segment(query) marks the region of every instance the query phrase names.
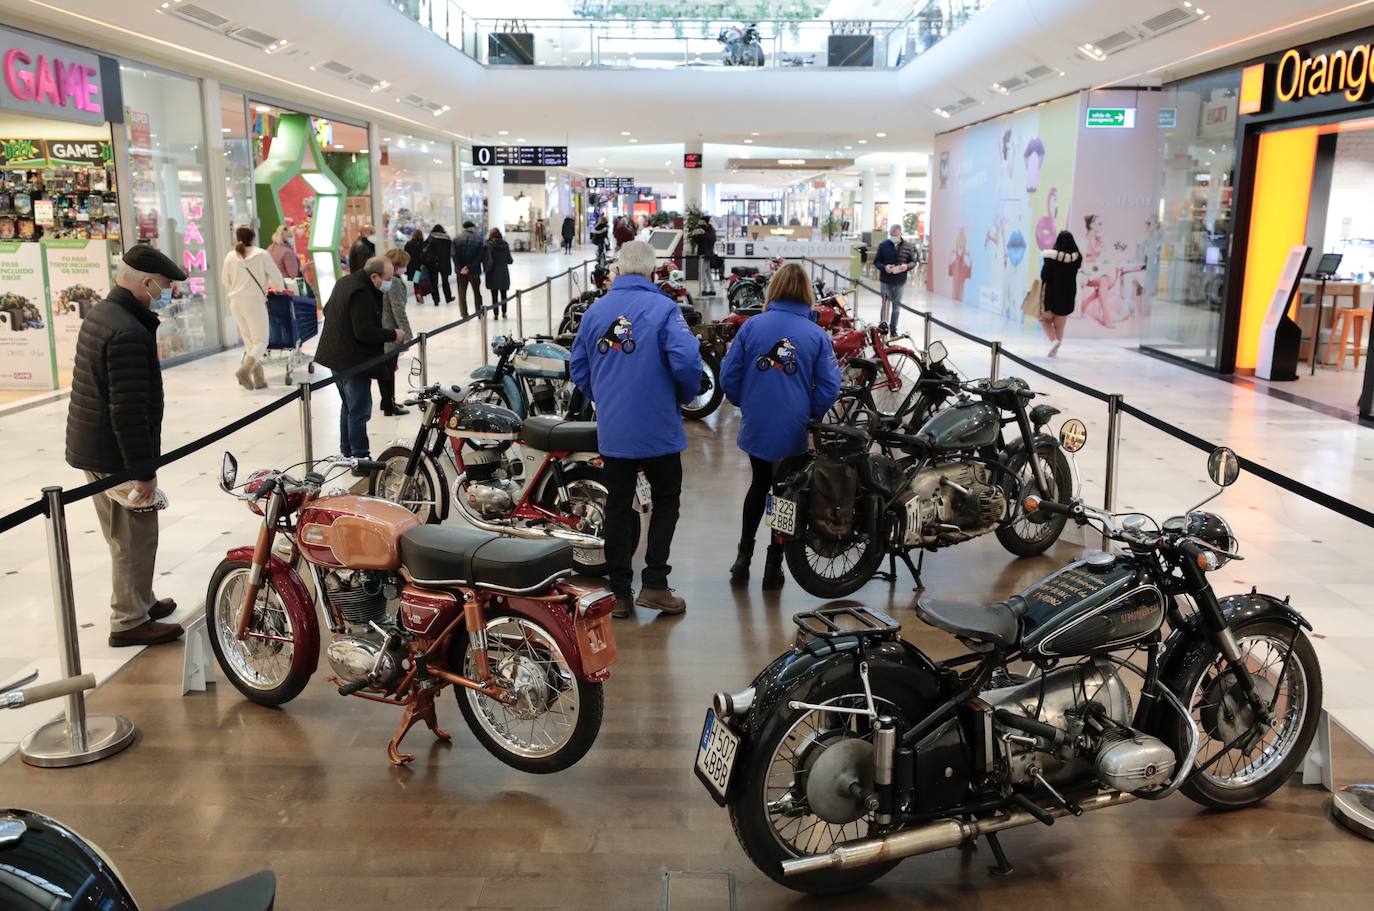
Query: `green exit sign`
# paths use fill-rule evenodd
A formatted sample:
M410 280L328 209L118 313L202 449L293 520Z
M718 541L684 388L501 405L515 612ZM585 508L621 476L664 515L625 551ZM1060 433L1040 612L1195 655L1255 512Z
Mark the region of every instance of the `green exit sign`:
M1134 128L1136 108L1104 108L1088 107L1085 124L1086 128Z

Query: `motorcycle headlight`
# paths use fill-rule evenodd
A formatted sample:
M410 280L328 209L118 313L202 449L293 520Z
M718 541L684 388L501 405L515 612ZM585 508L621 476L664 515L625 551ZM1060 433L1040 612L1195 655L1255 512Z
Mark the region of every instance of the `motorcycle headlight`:
M1238 541L1228 523L1218 514L1196 510L1186 517L1185 531L1188 536L1201 540L1216 549L1217 569L1230 561L1228 554L1239 554Z

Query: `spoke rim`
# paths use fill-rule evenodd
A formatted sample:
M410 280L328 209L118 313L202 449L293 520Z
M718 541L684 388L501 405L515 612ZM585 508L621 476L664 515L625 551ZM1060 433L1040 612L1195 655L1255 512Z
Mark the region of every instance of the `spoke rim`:
M518 756L535 759L551 756L567 746L575 732L579 707L577 682L565 657L549 633L536 624L521 618L497 617L487 622L489 664L497 683L519 689L529 698L548 700L548 707L533 718L520 718L522 706L509 706L471 689L463 690L469 705L482 729L504 749ZM470 641L465 653L464 672L470 679L477 679L477 668Z
M294 657L294 643L250 638L240 641L237 637L237 620L247 585L250 571L246 566L235 569L225 576L216 592L215 633L221 652L237 679L253 689L267 691L278 688L289 676ZM294 640L294 632L280 597L268 581L263 583L248 631L282 637Z

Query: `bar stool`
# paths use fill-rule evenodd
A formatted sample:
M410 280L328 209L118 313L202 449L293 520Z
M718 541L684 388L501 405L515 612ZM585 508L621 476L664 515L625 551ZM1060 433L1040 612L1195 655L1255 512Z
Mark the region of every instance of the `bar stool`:
M1374 309L1339 308L1335 311L1331 333L1328 339L1323 362L1323 366L1331 366L1331 349L1339 337L1339 353L1335 365L1338 371L1342 369L1351 340L1352 330L1354 335L1354 367L1358 368L1362 343L1366 335L1368 321L1374 318Z

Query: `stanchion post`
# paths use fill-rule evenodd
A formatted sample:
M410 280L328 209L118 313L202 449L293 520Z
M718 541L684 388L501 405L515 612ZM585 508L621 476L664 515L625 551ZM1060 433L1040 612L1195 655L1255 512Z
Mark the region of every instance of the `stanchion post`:
M418 339L418 356L420 364L420 379L422 387L428 387L429 383L427 348L427 344L428 332L420 332Z
M546 317L548 325L548 333L551 337L555 335L555 327L553 321L552 284L552 276L545 281L546 293Z
M483 366L489 366L489 346L488 331L487 310L479 303L477 309L477 313L480 325L481 335L481 353Z
M991 353L990 358L990 368L989 379L994 382L998 380L999 374L1001 343L1000 341L992 341L990 344Z
M569 268L566 274L568 281L568 299L571 300L574 295L574 284L573 269Z
M302 454L306 472L313 471L313 429L311 409L311 402L312 388L309 382L303 382L299 384L300 398L300 423Z
M24 763L40 767L63 767L87 764L117 753L131 744L136 733L133 724L124 716L103 714L87 716L83 691L65 697L63 718L39 728L21 743L20 752ZM59 669L64 678L82 675L78 640L69 546L61 486L50 486L43 489L46 506L51 585L59 640Z
M932 315L928 310L924 315L924 349L927 353L932 343Z
M523 290L516 291L516 299L515 304L517 312L517 335L522 338L524 337L523 322L523 308L522 304ZM493 307L495 302L493 300Z
M1122 399L1121 394L1110 394L1108 398L1108 421L1104 486L1104 509L1109 513L1115 511L1115 506L1117 490L1121 413L1120 407ZM1110 547L1110 541L1104 532L1103 539L1103 549Z

